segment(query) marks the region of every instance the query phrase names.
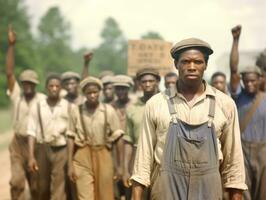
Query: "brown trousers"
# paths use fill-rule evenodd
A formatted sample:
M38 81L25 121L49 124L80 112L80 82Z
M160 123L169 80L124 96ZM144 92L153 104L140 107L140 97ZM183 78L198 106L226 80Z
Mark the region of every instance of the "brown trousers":
M97 148L93 148L86 145L85 147L77 149L73 159L74 167L77 177L76 184L77 188L78 200L114 200L113 181L113 165L112 161L111 152L104 147Z
M246 183L248 187L248 191L244 191L244 199L247 200L265 200L266 198L266 190L265 192L266 184L266 156L265 158L266 152L266 142L254 143L253 143L242 141L242 145L244 156L245 165L246 173Z
M27 137L21 136L15 134L9 146L10 157L11 165L11 176L10 185L11 199L14 200L22 200L26 199L26 196L24 191L25 189L25 183L27 180L30 190L32 199L36 199L37 189L37 179L36 174L30 172L28 168L28 159L29 155L28 152L28 148Z
M65 200L66 198L65 186L66 178L66 172L67 154L67 150L66 146L56 147L52 147L47 144L37 144L36 149L36 159L39 167L38 174L38 200Z

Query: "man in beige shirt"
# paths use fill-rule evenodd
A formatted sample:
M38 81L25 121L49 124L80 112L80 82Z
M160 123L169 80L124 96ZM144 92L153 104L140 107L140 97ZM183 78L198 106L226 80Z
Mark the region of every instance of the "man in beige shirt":
M46 96L42 94L35 91L35 86L39 83L38 76L33 70L25 70L21 73L19 78L22 88L22 90L15 78L14 71L14 48L16 41L16 35L10 26L8 33L8 41L7 64L6 69L8 90L7 93L11 100L13 109L13 124L14 136L9 147L10 156L11 164L11 174L10 187L11 196L12 200L21 200L26 198L24 192L26 179L29 185L31 193L31 196L34 200L37 191L36 182L36 178L28 169L27 163L29 155L28 150L27 140L27 136L26 132L29 114L31 107L36 106L36 102Z
M65 185L67 154L66 141L66 132L68 125L69 114L68 112L70 104L64 99L60 97L61 83L61 79L59 75L53 74L46 79L47 98L38 102L37 106L33 107L30 114L27 131L28 136L29 152L30 156L29 161L29 166L30 170L38 174L38 196L37 200L66 200Z
M146 104L142 130L140 135L132 178L133 182L133 195L135 200L140 200L144 187L152 186L151 199L217 199L221 198L222 190L222 186L229 191L230 199L241 199L243 190L247 189L245 182L245 175L243 157L241 147L239 125L236 107L232 99L223 93L214 89L205 82L202 77L206 68L209 55L213 52L208 43L198 39L193 38L181 41L172 48L171 53L175 61L175 65L179 72L179 79L177 84L174 88L158 94L152 97ZM204 131L200 130L203 126Z
M89 76L83 80L80 84L83 93L86 98L86 102L77 107L73 107L71 113L69 127L67 132L68 140L68 175L72 181L76 183L77 189L78 199L83 200L92 200L96 199L103 200L110 200L114 199L113 184L113 166L111 154L111 145L115 143L115 148L122 148L123 145L121 137L124 133L120 128L119 120L114 109L110 105L101 103L99 101L99 95L102 88L102 84L100 80L94 77Z

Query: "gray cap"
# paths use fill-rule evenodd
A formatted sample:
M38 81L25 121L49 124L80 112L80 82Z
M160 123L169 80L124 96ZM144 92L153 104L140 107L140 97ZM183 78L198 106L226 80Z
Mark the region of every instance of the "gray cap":
M22 82L26 81L31 82L35 84L39 84L38 76L36 72L32 70L28 69L26 70L25 70L20 74L19 79Z
M136 78L139 79L144 75L150 74L156 77L157 80L160 80L160 76L158 70L157 70L153 68L145 68L138 70L136 74Z
M80 87L82 91L83 91L85 87L89 84L94 84L98 86L99 86L100 89L102 89L102 84L101 80L95 77L89 76L87 77L80 82Z
M246 66L243 70L242 69L240 73L242 74L251 73L255 73L259 75L260 77L262 74L261 69L259 67L255 66Z
M114 77L114 81L113 85L115 86L119 86L130 87L134 85L134 83L131 77L126 75L117 75L115 76Z
M78 80L79 82L80 78L80 75L78 73L70 71L66 71L68 72L64 72L61 76L61 80L63 81L74 78Z
M114 76L107 75L105 76L101 79L102 83L102 84L106 84L113 83L114 82L113 78L114 80Z
M109 75L110 76L114 76L114 72L107 70L105 70L101 72L98 77L100 78L98 79L101 79L105 76Z
M188 48L192 48L194 47L203 49L208 55L210 55L214 52L213 51L210 45L206 42L202 40L195 38L188 38L190 39L186 39L182 40L174 45L171 50L171 55L174 59L179 57L179 54L183 52L184 50Z

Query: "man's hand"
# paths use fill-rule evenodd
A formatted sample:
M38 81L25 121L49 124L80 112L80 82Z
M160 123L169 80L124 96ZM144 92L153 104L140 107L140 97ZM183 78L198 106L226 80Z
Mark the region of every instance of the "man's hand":
M241 25L236 25L238 26L233 27L231 31L233 36L233 39L236 39L234 40L239 39L241 33L241 29L242 29Z
M38 171L39 168L38 167L36 159L33 157L29 159L28 166L31 172L35 172Z
M71 181L74 182L77 180L77 176L74 169L73 164L69 164L68 167L68 176Z
M84 61L85 63L89 63L91 60L93 56L93 53L91 52L87 52L89 53L84 54Z
M123 178L122 176L124 186L128 188L131 186L131 183L129 182L130 174L129 172L125 172L123 175Z
M121 167L117 167L117 170L116 168L115 173L114 180L118 180L122 179L123 173L123 169Z
M11 25L9 25L8 30L8 44L11 45L15 45L16 41L16 34L13 30Z

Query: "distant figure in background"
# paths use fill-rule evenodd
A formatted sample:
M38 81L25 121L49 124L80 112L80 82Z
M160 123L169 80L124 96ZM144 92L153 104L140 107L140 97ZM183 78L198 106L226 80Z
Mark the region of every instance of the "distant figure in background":
M129 91L132 86L133 82L133 81L130 76L124 75L116 75L114 78L114 82L113 84L115 89L115 93L117 98L112 104L119 118L120 124L120 130L121 128L124 132L126 128L126 109L129 105L131 103L131 99L129 97ZM116 191L116 199L120 199L122 197L126 195L127 191L123 184L122 177L123 173L123 169L122 168L118 168L118 166L122 166L122 163L114 163L115 165L115 175L116 183L115 187ZM114 161L119 160L123 160L123 148L119 154L114 153L113 156ZM117 156L119 156L120 154L122 157L121 159L116 159Z
M168 72L165 76L164 78L165 82L165 88L167 89L171 87L175 86L178 79L178 75L174 72Z
M67 71L61 75L61 79L63 88L65 89L67 93L65 97L64 98L71 103L73 103L77 105L80 105L84 100L83 96L80 94L79 93L79 88L80 76L78 73L70 71Z
M108 75L104 76L101 80L103 85L103 103L107 103L110 104L114 103L115 96L114 91L113 82L114 76Z
M52 74L47 77L45 87L46 85L47 98L40 101L31 110L27 128L29 152L29 158L28 165L31 171L38 174L38 198L35 200L66 200L66 193L65 189L66 185L66 169L67 159L66 136L66 132L69 121L69 109L70 103L64 99L60 98L61 82L61 76L56 74Z
M230 69L231 75L230 86L230 90L235 101L238 111L242 145L244 157L246 173L246 183L249 190L244 192L244 200L265 200L266 198L265 188L266 182L266 175L265 171L266 167L266 114L266 94L260 91L261 79L260 81L261 71L257 66L246 66L240 73L238 69L239 57L239 49L238 51L239 40L241 33L241 26L239 25L231 29L233 41L230 57ZM243 87L240 84L240 78L242 79Z
M125 142L124 166L123 180L125 187L130 188L129 179L132 174L133 167L135 156L138 140L139 135L141 130L141 125L142 125L145 106L147 101L154 95L158 92L158 87L160 80L160 76L157 70L150 68L146 68L138 71L136 77L139 82L139 84L143 91L143 96L138 98L137 102L133 103L134 104L129 105L126 111L126 130L125 134L123 138ZM126 196L126 200L131 200L131 195ZM147 189L144 196L147 197Z
M217 89L223 92L223 93L227 93L226 75L224 73L220 72L216 72L212 75L211 80L211 85Z
M114 200L113 181L113 165L111 153L110 144L114 144L114 149L123 148L122 138L123 132L120 128L119 119L114 109L110 105L99 102L99 96L102 85L101 81L97 78L89 76L83 80L80 84L83 93L86 98L86 101L78 107L73 107L70 118L69 128L67 132L68 140L68 175L72 181L76 183L79 200Z
M14 49L16 41L16 35L10 25L8 32L8 43L7 62L6 66L7 84L8 88L7 93L12 103L13 113L13 127L14 135L9 147L11 165L11 169L10 190L12 200L22 200L26 199L24 189L25 191L25 182L28 182L31 193L31 198L36 200L37 189L37 185L36 178L35 174L31 173L30 172L27 164L29 156L26 131L28 122L29 114L30 109L36 105L38 101L45 98L43 94L36 92L36 85L39 84L38 76L36 72L32 70L25 70L20 74L19 78L22 88L19 85L15 77L14 72Z

